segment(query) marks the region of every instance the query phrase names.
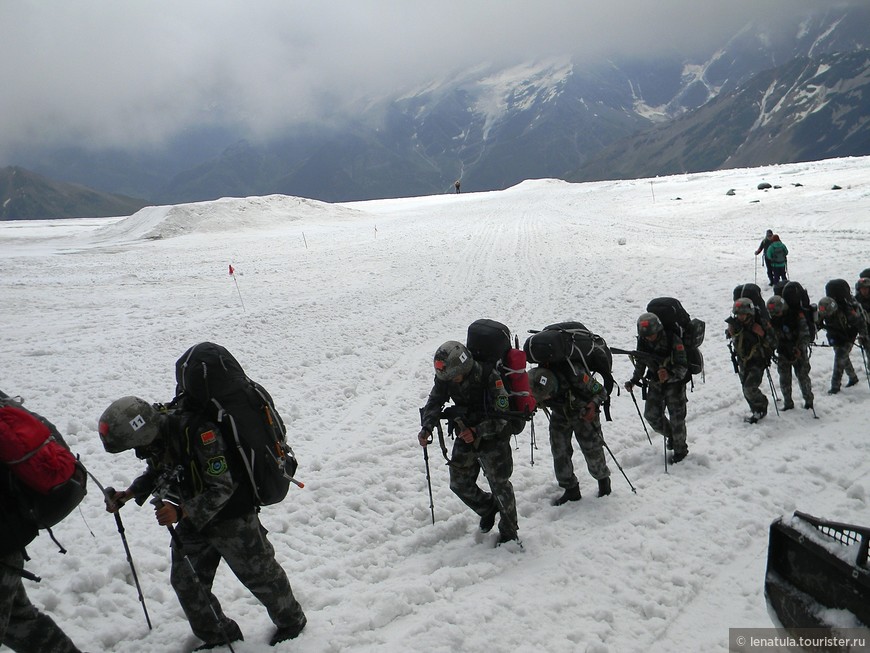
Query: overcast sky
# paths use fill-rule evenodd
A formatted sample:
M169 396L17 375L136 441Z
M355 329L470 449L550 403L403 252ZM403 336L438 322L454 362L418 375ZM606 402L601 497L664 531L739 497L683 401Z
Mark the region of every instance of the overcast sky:
M377 96L466 66L575 52L592 59L613 54L653 54L669 48L691 51L705 44L720 42L753 17L793 12L799 7L831 5L828 0L359 0L0 0L0 163L8 163L9 149L22 144L131 145L160 143L181 129L216 118L234 118L256 134L333 112L347 111L347 102L362 95Z

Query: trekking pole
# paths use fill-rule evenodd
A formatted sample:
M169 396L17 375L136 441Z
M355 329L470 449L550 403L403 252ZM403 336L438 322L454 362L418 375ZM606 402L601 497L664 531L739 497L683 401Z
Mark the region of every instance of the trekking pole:
M757 286L757 271L758 255L756 254L754 258L755 262L754 271L754 282Z
M780 413L778 406L779 399L776 392L775 387L770 371L769 366L765 369L769 383L774 400L774 405L776 413L779 417Z
M235 653L231 639L212 602L208 592L202 582L189 556L185 551L181 539L173 525L166 525L176 550L186 563L197 587L202 597L209 607L231 653ZM183 470L182 466L177 466L174 470L164 473L153 491L155 496L150 503L159 509L165 505L163 500L168 492L170 480L177 479Z
M664 463L665 473L669 475L668 468L668 437L666 434L662 434L664 445ZM664 416L666 407L666 401L663 393L662 395L660 407L660 413L664 420ZM669 419L668 422L663 422L669 425Z
M435 526L434 503L431 482L428 449L428 444L433 443L433 438L431 432L427 440L427 446L423 447L423 452L426 471L426 477L430 502L430 508L432 523Z
M598 433L601 438L603 445L610 455L614 463L622 474L626 480L630 487L632 492L636 494L636 489L631 482L622 467L619 463L612 451L605 441L599 423L598 429Z
M536 440L535 428L533 416L530 422L530 465L533 467L535 463L534 458L534 451L537 449Z
M644 419L642 415L637 401L633 393L633 389L629 391L631 396L640 420L642 424L644 430L650 444L651 446L652 444L651 438Z
M25 579L38 583L42 581L42 578L33 573L21 568L16 567L7 563L0 562L0 567L7 569L13 573Z
M857 344L862 353L862 359L864 363L865 371L865 375L868 381L868 385L870 385L870 366L868 366L868 359L865 347L860 344Z
M669 474L668 467L667 443L667 437L663 435L664 459L664 468L665 474Z
M514 521L506 509L499 495L490 485L493 490L492 495L499 507L500 514L514 533L518 533L518 526ZM487 471L486 466L479 453L476 458L481 470L489 482L490 476ZM461 418L456 418L455 421L457 427L462 431L466 430L466 426ZM522 544L517 536L517 542L521 548Z
M517 544L522 548L522 544L518 537L518 525L513 520L511 516L506 509L500 497L497 492L493 491L492 495L498 504L501 516L517 536ZM485 477L489 480L490 478L485 465L481 457L479 456L476 458Z
M120 505L114 513L115 522L125 550L126 558L130 567L135 586L137 590L139 600L142 606L149 630L153 629L145 602L144 597L138 577L133 561L131 553L125 533L125 529L120 514ZM107 501L113 503L112 498L115 494L115 490L111 487L107 487L102 491Z
M120 505L114 513L115 522L125 550L126 558L130 567L133 580L138 594L138 598L142 606L149 630L153 629L147 609L144 597L132 557L131 551L129 547L120 513ZM104 496L107 502L114 505L113 497L116 493L115 489L111 487L104 487L91 471L85 468L86 473L93 480Z

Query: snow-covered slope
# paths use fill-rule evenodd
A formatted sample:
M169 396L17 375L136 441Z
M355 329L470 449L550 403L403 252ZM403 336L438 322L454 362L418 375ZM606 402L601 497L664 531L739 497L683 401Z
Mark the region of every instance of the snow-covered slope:
M246 633L238 653L273 650L315 653L346 651L727 651L728 627L769 627L762 588L769 522L796 509L843 521L868 524L868 382L829 398L830 349L816 349L812 359L818 421L802 409L768 417L756 427L741 422L747 409L722 336L734 285L764 278L752 253L767 228L773 228L790 248L789 272L818 300L826 281L839 276L852 282L870 263L870 159L850 159L645 180L573 184L551 180L528 181L505 191L316 206L279 196L146 210L125 220L0 224L4 391L24 395L28 406L53 420L103 484L124 487L141 469L133 454L104 454L96 430L97 417L114 398L133 393L155 402L172 398L174 361L190 345L206 339L224 344L273 395L287 423L306 486L261 515L310 623L299 639L270 650L272 627L262 606L222 566L214 592ZM437 448L430 452L436 523L431 525L422 452L416 442L419 414L432 382L431 357L441 341L464 338L468 323L483 316L503 321L520 336L555 321L579 318L617 347L632 347L635 321L651 297L672 294L707 325L706 382L697 382L689 402L689 458L664 474L660 438L650 447L629 396L616 396L604 436L636 493L610 458L614 493L599 500L578 452L574 458L584 500L556 509L548 502L556 493L543 415L535 418L538 448L530 465L530 432L518 436L513 473L524 550L491 547L495 536L476 533L477 518L451 494ZM155 630L148 632L114 523L93 488L80 509L54 531L70 552L62 557L44 535L32 543L30 567L45 579L27 590L88 651L188 651L195 643L168 582L168 537L147 508L125 507L123 518ZM622 382L632 373L628 361L617 356L614 375ZM755 189L762 179L782 187L765 192Z

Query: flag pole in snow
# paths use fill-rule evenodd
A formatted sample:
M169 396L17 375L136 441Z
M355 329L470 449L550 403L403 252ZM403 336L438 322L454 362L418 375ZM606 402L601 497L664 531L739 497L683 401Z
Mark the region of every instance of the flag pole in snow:
M238 283L234 273L235 272L232 264L229 264L229 275L232 277L235 284L242 308L243 308L243 312L246 312Z

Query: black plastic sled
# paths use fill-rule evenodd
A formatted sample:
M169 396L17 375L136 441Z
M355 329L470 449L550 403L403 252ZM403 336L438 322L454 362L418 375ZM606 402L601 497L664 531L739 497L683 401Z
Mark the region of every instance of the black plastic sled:
M796 511L791 519L778 519L770 525L765 591L767 603L787 630L818 628L831 630L847 627L861 628L870 626L870 569L868 565L868 544L870 540L870 528L824 520Z

